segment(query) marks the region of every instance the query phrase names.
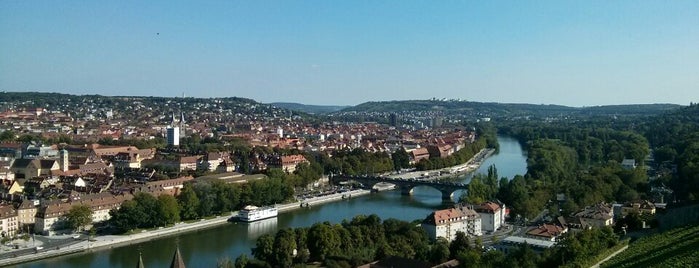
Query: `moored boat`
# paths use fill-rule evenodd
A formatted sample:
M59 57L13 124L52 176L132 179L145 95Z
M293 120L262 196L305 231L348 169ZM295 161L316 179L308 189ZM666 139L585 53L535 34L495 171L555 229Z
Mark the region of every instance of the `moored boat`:
M259 220L277 217L278 213L278 209L274 206L264 207L260 207L249 205L239 211L237 217L236 215L236 220L246 222L251 222Z

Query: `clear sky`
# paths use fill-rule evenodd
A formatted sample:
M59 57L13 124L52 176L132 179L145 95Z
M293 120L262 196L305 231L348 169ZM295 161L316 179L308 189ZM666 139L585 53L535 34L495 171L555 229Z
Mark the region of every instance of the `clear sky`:
M574 106L639 103L679 103L699 102L699 1L390 1L328 1L172 1L72 1L0 0L0 91L41 91L77 94L168 96L220 97L235 96L251 98L263 102L290 102L351 105L367 101L442 98L503 102L559 104Z

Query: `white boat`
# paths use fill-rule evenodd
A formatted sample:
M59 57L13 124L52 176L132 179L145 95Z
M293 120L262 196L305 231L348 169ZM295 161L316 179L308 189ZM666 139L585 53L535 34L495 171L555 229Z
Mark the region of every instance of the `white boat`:
M270 218L277 217L278 213L278 209L272 206L268 207L259 207L251 205L246 206L246 207L239 211L237 218L237 220L245 222L251 222L264 219Z

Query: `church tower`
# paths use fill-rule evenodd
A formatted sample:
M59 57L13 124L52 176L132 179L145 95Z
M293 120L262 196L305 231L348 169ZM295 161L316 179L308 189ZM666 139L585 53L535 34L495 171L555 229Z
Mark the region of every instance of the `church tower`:
M64 149L62 149L59 153L59 167L61 171L67 171L69 168L69 164L68 151Z

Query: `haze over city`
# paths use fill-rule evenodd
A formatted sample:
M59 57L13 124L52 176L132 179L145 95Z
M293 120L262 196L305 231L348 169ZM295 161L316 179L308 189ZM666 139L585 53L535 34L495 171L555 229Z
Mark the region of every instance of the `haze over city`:
M588 1L575 3L552 1L529 3L510 1L483 2L385 1L222 1L218 2L128 1L108 2L0 1L0 90L112 95L217 97L238 96L265 102L352 105L368 101L440 98L502 102L559 104L573 106L640 103L669 103L686 104L699 98L699 26L699 1Z

